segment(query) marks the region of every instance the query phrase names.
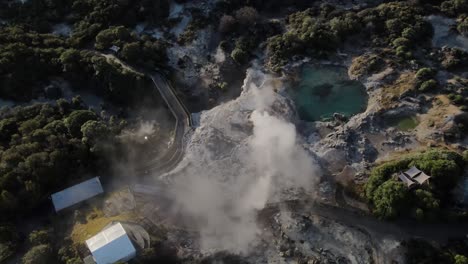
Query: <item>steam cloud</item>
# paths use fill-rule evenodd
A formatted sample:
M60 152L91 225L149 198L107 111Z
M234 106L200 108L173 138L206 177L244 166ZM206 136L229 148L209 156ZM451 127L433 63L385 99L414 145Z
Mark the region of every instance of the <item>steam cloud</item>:
M295 125L285 120L295 115L287 100L273 91L279 87L278 79L255 70L249 70L243 88L243 93L239 98L202 114L201 127L195 132L187 149L185 160L189 166L172 178L174 188L172 192L178 208L191 220L190 225L200 231L202 251L225 250L236 253L246 253L257 241L260 231L256 222L256 213L269 202L289 197L292 190L304 190L310 194L313 190L320 176L318 166L312 157L299 145Z

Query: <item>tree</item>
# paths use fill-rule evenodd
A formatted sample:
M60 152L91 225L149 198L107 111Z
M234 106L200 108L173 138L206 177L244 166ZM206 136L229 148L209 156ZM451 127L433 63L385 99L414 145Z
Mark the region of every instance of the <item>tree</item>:
M80 65L81 56L79 51L75 49L68 49L62 53L60 57L60 61L62 65L63 69L64 72L68 72L72 73L77 71L79 69Z
M86 122L86 123L82 125L81 130L83 137L82 141L90 144L94 144L105 139L105 138L109 136L110 131L107 126L103 122L99 121L91 120Z
M220 20L218 30L222 33L227 33L231 32L234 28L236 23L236 19L232 16L228 15L223 15Z
M422 92L427 92L436 89L438 85L438 82L436 80L432 79L426 81L421 84L418 90Z
M425 81L435 77L436 73L436 72L434 69L430 68L420 68L416 74L416 78L420 81Z
M454 260L454 264L468 264L468 257L465 257L467 256L457 254L456 256L455 254Z
M235 16L238 22L242 25L246 26L250 26L257 22L259 16L257 11L256 9L252 7L247 6L240 9L235 12Z
M235 61L240 64L243 64L247 62L248 58L248 53L244 50L241 48L236 48L232 51L231 56L233 59Z
M142 57L140 45L138 42L132 42L130 43L126 43L123 47L120 53L120 55L123 59L128 61L131 62L137 62L141 55Z
M76 110L71 113L65 120L65 124L67 127L71 135L75 137L80 137L81 139L81 126L85 123L90 120L97 120L98 118L96 114L92 111L88 110Z
M122 46L124 42L125 42L131 39L131 35L129 30L124 26L117 26L115 27L111 27L100 32L98 34L96 37L95 48L101 50L103 50L109 48L113 45Z
M401 213L406 209L408 201L408 189L403 183L389 180L377 188L373 196L374 208L373 212L381 219L389 219L397 217Z
M468 18L466 18L462 20L457 26L457 30L463 35L467 37L468 37Z
M34 246L23 256L22 261L23 264L47 264L54 263L52 247L51 246L47 244L43 244L43 245Z
M45 230L36 230L32 232L29 235L28 239L30 243L34 246L36 246L49 243L50 241L50 235L49 231Z

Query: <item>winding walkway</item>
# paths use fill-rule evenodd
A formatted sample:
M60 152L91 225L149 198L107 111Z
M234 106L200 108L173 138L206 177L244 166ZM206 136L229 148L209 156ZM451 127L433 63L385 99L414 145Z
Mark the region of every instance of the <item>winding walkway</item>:
M191 120L190 113L176 94L176 92L166 78L155 72L150 72L145 70L141 70L128 64L111 54L98 53L107 59L117 63L124 69L148 76L152 81L157 91L162 97L175 119L176 123L175 125L173 142L165 154L161 157L150 161L138 167L136 171L138 175L147 175L157 173L162 173L167 172L176 167L176 165L183 159L183 138L185 134L192 125Z

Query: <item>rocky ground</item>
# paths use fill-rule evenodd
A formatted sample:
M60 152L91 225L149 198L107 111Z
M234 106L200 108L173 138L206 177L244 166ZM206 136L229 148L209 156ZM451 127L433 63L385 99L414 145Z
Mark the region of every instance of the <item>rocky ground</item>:
M201 233L200 237L185 233L176 233L170 237L175 244L180 244L180 255L186 257L201 257L223 250L246 255L245 259L253 263L389 263L393 261L404 264L403 255L404 251L398 239L378 236L356 227L342 224L338 219L329 219L312 214L283 210L257 222L255 214L269 203L294 199L306 195L312 199L334 205L352 207L359 211L367 211L366 205L344 194L337 194L334 182L338 182L345 186L354 183L362 183L368 171L374 163L394 157L399 154L431 146L463 147L465 141L460 134L458 144L452 144L443 137L445 132L454 130L455 118L463 113L444 95L433 96L426 94L412 95L409 91L414 88L415 70L403 71L384 61L380 70L372 74L356 74L352 69L356 58L370 52L347 47L330 61L314 61L318 63L331 63L349 67L349 78L359 80L365 85L369 98L367 109L363 112L347 119L337 113L333 121L305 123L299 119L292 101L284 91L293 83L291 73L307 60L285 66L286 76L282 77L264 74L257 67L248 71L240 96L233 100L240 89L235 87L244 74L228 55L214 44L218 37L211 26L200 31L196 39L190 44L182 46L174 42L169 51L172 67L178 69L175 79L194 96L208 100L201 104L213 106L222 101L228 101L199 114L199 127L187 137L187 146L185 158L175 170L164 176L164 180L189 193L180 200L180 192L176 192L180 211L194 219L194 224ZM304 185L281 185L281 180L274 179L265 183L255 170L257 161L247 154L258 124L254 116L259 110L264 111L288 124L295 126L299 133L295 134L294 147L305 149L314 170L306 173L313 180L305 182L313 187L303 192L296 191ZM418 124L413 130L402 130L389 126L385 120L410 116L417 118ZM214 86L224 82L230 82L229 94L218 96L219 102L208 102ZM173 6L173 16L182 18L179 26L186 26L190 18L181 6ZM456 83L454 76L442 70L437 78L441 84ZM258 192L248 202L241 198L251 195L248 191L253 185ZM266 160L270 157L271 149L264 149L260 156ZM197 179L198 183L191 181L187 185L177 186L181 181L186 182L188 177ZM244 243L255 250L240 249L237 243ZM436 39L447 36L436 31ZM244 174L260 180L245 179ZM172 32L175 36L181 32L180 28ZM272 139L281 142L281 135ZM190 193L188 187L198 189ZM337 201L336 197L341 197L344 201ZM266 95L260 91L270 90ZM427 18L436 21L441 21L437 18Z

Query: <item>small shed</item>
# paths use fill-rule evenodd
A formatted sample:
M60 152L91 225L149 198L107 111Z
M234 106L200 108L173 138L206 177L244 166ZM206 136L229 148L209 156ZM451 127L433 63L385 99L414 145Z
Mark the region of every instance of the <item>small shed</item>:
M408 176L412 179L413 179L421 173L423 171L421 171L414 166L412 167L404 173Z
M404 183L408 188L411 188L415 186L416 184L415 182L405 175L406 174L401 173L398 177L398 179Z
M86 240L86 244L91 253L94 260L96 264L109 264L121 261L125 262L128 261L136 256L136 249L132 243L130 238L121 223L117 223L105 229L90 239Z
M51 197L56 213L57 212L86 200L103 193L103 189L98 176L73 186L56 193L52 194Z
M414 178L412 179L417 182L421 185L429 182L429 180L431 177L427 175L423 172L422 172Z

